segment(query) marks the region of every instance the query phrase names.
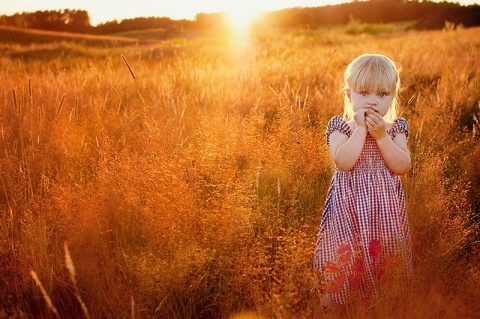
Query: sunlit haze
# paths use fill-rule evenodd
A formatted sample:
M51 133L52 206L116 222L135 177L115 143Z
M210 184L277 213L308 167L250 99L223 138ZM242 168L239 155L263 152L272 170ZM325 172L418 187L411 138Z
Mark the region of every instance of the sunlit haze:
M138 17L169 17L174 20L185 19L193 20L197 13L209 13L227 11L231 12L237 22L243 19L247 19L256 13L264 11L271 11L285 8L302 7L315 7L350 2L346 0L328 0L324 1L312 0L278 0L272 1L268 0L251 2L246 3L242 1L234 0L218 0L214 1L202 0L174 0L154 2L153 1L139 0L129 2L106 0L34 0L24 1L0 0L0 15L11 15L15 13L30 12L41 10L54 10L71 9L84 10L88 12L91 19L91 24L94 25L116 19L119 20ZM471 0L464 0L462 1L450 1L465 4L479 3L479 1Z

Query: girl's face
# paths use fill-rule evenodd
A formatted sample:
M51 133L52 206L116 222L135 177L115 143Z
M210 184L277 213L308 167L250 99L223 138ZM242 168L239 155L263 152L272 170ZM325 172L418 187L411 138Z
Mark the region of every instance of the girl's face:
M386 115L389 109L394 97L391 93L383 91L377 92L370 92L366 90L362 90L358 92L348 89L346 92L349 99L352 105L354 113L361 108L371 108L380 114L382 117Z

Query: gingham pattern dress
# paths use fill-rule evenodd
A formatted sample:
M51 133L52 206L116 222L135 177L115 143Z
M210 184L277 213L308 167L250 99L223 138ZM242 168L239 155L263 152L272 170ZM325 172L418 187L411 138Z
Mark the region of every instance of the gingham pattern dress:
M344 304L354 297L373 299L378 297L383 279L394 276L403 282L407 280L412 268L411 248L404 193L399 176L393 173L387 166L373 137L367 133L364 147L358 160L352 169L346 172L336 168L327 196L320 226L314 258L315 264L321 275L322 283L334 302ZM352 132L348 124L339 116L335 116L329 121L326 133L327 145L331 133L336 130L350 137ZM398 117L387 132L393 140L397 134L409 134L406 120Z

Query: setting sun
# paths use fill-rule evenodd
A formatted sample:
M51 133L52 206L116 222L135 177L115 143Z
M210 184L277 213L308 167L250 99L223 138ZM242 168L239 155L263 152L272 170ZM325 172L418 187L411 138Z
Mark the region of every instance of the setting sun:
M242 38L248 36L252 22L259 17L265 11L254 7L247 7L237 3L230 8L226 11L226 15L228 19L228 25L230 26L233 36Z

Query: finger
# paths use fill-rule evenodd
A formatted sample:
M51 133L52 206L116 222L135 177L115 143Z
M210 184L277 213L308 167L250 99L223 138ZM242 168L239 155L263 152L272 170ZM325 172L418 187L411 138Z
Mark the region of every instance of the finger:
M373 123L371 124L374 125L378 124L378 119L375 117L371 115L373 114L368 114L366 118L367 119L371 122L369 123Z
M373 110L375 109L370 109L369 114L373 117L377 118L380 117L380 116L377 111Z
M381 115L377 113L373 113L372 116L378 121L376 122L381 122L383 119Z
M373 130L375 127L375 125L371 119L367 117L365 121L368 128Z
M375 122L375 123L379 125L384 121L382 116L380 114L376 113L372 113L371 116L371 117Z

